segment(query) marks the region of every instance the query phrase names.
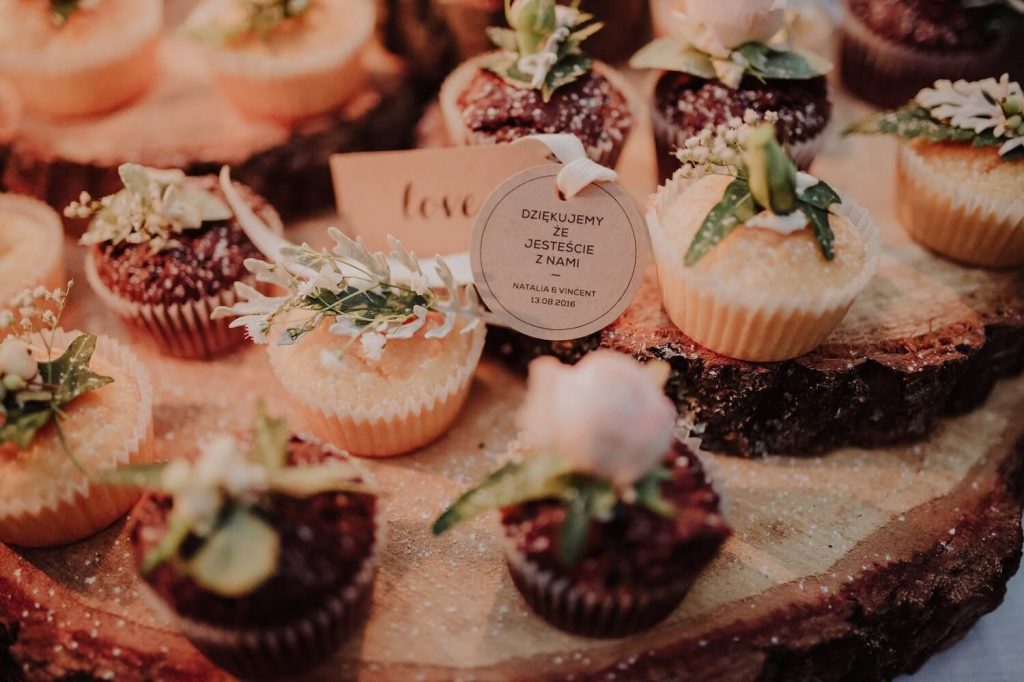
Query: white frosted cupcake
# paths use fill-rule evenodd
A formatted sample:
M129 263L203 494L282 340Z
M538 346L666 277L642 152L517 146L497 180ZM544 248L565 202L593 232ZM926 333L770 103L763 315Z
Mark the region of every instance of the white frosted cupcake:
M159 0L80 0L76 2L49 3L36 0L0 0L0 73L14 84L30 108L42 114L56 116L79 116L103 113L124 105L144 93L154 81L158 66L157 49L163 18L163 2Z
M267 2L252 0L204 0L185 22L191 33L208 46L209 61L224 92L241 111L250 116L289 120L301 119L335 110L353 96L366 80L361 54L372 39L376 20L376 5L370 0L274 0Z
M751 131L743 127L729 136L741 140L722 157L711 156L715 163L701 168L694 164L716 141L710 130L679 154L684 166L655 196L648 217L665 309L676 326L701 345L724 355L748 361L776 361L797 357L820 345L843 318L856 297L869 282L877 266L880 244L877 230L864 210L814 177L798 172L775 140L770 125Z
M892 134L904 139L897 154L897 212L906 230L919 243L940 254L966 264L995 268L1024 266L1024 91L1005 75L999 80L936 82L933 88L923 89L913 101L898 110L879 114L853 127L851 132Z
M59 287L64 283L63 268L63 226L59 215L44 203L25 196L10 194L0 194L0 307L9 306L16 295L26 289L41 286L51 290Z
M231 326L245 327L253 341L270 344L270 362L282 384L305 411L310 427L320 437L358 456L379 457L408 453L438 439L451 427L465 402L484 345L485 329L475 317L477 302L465 291L460 293L443 261L438 260L438 273L447 297L431 287L415 259L393 239L391 259L409 274L394 278L388 260L331 228L336 245L332 253L284 244L271 247L276 264L248 261L247 266L262 281L286 288L287 295L267 298L245 284L236 287L242 303L218 311L216 317L238 316ZM260 245L268 242L263 238L254 238Z
M6 423L0 439L0 542L33 547L66 544L94 534L123 515L139 497L137 491L100 484L96 479L104 471L120 465L150 462L154 456L152 426L152 392L146 371L133 353L110 338L55 329L67 290L34 297L28 293L18 301L22 308L57 301L59 313L41 313L42 332L5 339L0 346L0 391Z

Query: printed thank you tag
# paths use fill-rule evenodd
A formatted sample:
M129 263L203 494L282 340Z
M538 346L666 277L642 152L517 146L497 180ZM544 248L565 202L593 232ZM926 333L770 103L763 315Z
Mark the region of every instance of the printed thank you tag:
M573 340L602 329L616 319L630 303L641 282L650 251L647 228L643 218L626 192L615 182L592 183L569 201L560 197L556 178L564 167L556 164L533 168L517 173L494 191L477 216L470 253L474 279L482 299L503 324L532 337L547 340Z

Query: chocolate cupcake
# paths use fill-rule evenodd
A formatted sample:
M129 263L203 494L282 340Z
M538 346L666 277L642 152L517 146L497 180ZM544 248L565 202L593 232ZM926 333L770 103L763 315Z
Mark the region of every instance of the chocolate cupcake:
M125 189L95 202L87 194L64 210L67 217L92 219L82 243L91 246L86 262L86 274L92 288L139 340L168 355L183 358L207 358L229 351L244 340L244 334L210 318L215 307L234 304L238 300L233 287L238 282L255 284L255 279L245 270L244 260L262 255L245 234L226 203L215 176L187 177L179 171L154 170L128 163L119 169ZM248 188L237 186L247 206L280 232L281 222L273 208Z
M652 121L657 152L660 182L668 179L681 165L673 153L704 128L724 124L751 111L763 118L769 112L777 113L776 132L801 170L809 167L824 142L823 133L831 117L832 108L825 76L832 66L817 55L783 47L778 43L786 16L771 0L706 2L684 0L676 10L665 12L662 20L669 35L653 42L632 58L631 66L664 70L656 82L652 107Z
M479 486L465 494L435 522L434 533L444 532L460 521L492 508L501 507L506 557L513 582L534 611L557 628L579 635L603 638L627 636L654 626L672 613L731 532L720 513L720 503L696 455L672 436L676 411L661 389L668 371L661 362L647 367L611 351L596 351L571 368L547 357L531 364L527 402L521 414L527 457L521 462L509 464Z
M846 17L841 29L840 74L844 85L856 95L878 106L895 107L910 99L922 88L939 79L977 79L1002 74L1012 33L1006 20L1012 13L1010 8L962 0L846 0Z
M440 103L450 143L457 145L476 145L509 142L533 134L572 133L581 139L591 159L606 166L615 166L634 123L628 86L613 69L584 55L580 48L582 42L601 27L590 22L592 17L571 7L558 5L552 0L521 0L512 5L507 17L512 29L491 29L489 34L501 50L467 61L447 78L441 89Z
M109 478L155 488L136 508L130 538L147 596L158 611L164 612L207 657L233 674L245 678L297 674L328 658L361 625L370 603L382 537L377 499L368 489L364 472L338 451L319 442L289 435L284 421L259 416L251 441L223 434L208 440L193 463L179 458L158 471L124 468Z

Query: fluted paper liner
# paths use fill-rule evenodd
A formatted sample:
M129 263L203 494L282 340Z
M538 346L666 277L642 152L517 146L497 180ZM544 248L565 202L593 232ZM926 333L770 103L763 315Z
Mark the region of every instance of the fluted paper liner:
M959 183L932 167L910 144L901 143L897 156L897 212L904 227L915 241L938 253L966 264L998 268L1024 265L1024 197L1013 201L988 196L972 184Z
M408 453L429 444L445 433L457 417L469 393L473 376L484 347L486 328L482 325L472 331L472 345L464 363L454 368L445 382L409 396L402 402L390 401L352 406L344 402L344 384L339 381L338 394L333 402L320 402L311 397L302 385L295 384L277 354L269 353L271 366L283 386L296 399L308 426L320 438L358 456L369 457L385 457Z
M140 581L140 593L150 608L176 625L191 642L212 661L235 675L245 678L276 676L299 673L325 660L334 652L361 626L370 605L374 579L380 563L380 554L386 543L386 523L379 509L375 515L374 545L353 580L311 613L294 614L292 619L275 627L232 628L213 625L182 616L175 612L144 580Z
M0 499L0 541L23 546L35 547L65 544L94 534L126 513L140 496L136 489L95 484L68 459L64 464L60 476L53 479L51 487L43 495L36 497L17 497ZM120 448L108 454L105 461L89 462L86 468L95 473L117 466L153 462L155 451L152 417L153 395L148 372L131 350L108 337L99 336L94 356L116 367L135 381L140 393L133 432L124 434ZM53 335L53 349L63 349L81 333L58 330Z
M489 53L466 61L449 74L441 86L439 97L439 103L448 136L449 143L454 146L494 144L486 135L473 135L465 124L458 101L483 65L493 55ZM610 168L615 168L629 135L640 119L642 110L632 86L614 69L600 61L594 60L592 69L608 80L626 99L634 125L619 143L606 150L587 148L588 155L593 161Z
M687 181L679 174L660 188L653 198L647 218L653 244L664 308L675 325L695 341L715 352L738 359L756 362L776 361L798 357L820 345L841 321L855 299L875 274L881 247L878 230L867 211L847 196L842 196L842 204L832 206L832 210L848 219L859 234L865 250L865 262L862 271L846 285L799 296L783 296L769 292L731 289L726 282L706 276L684 265L684 253L666 242L661 222L663 213L687 186Z

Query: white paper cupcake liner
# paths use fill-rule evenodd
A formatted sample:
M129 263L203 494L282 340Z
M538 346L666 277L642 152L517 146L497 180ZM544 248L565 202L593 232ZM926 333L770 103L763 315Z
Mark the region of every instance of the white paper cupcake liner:
M320 439L344 449L354 455L366 457L384 457L402 454L421 448L443 435L458 416L468 396L474 374L484 347L486 328L482 325L472 331L472 344L464 362L453 370L444 383L408 397L401 402L393 401L371 404L348 405L343 400L345 386L339 382L337 399L330 402L315 401L302 386L295 384L279 354L269 353L271 365L283 386L296 398L310 428Z
M897 212L907 232L919 243L940 254L967 264L998 268L1024 265L1024 194L1015 201L989 196L970 183L959 182L934 168L909 143L901 143L897 157Z
M13 497L0 499L0 541L23 546L48 546L67 543L92 535L125 514L140 496L136 489L96 485L68 459L45 492L35 497ZM94 357L113 365L125 374L134 378L140 394L132 433L126 433L118 449L108 453L104 461L87 463L87 468L94 473L121 465L147 463L156 458L152 420L153 394L148 372L132 351L108 337L99 336ZM63 349L81 333L58 330L53 335L54 349Z
M120 318L136 340L165 355L186 359L204 359L223 354L241 345L245 339L243 330L229 328L230 320L211 320L212 312L219 306L233 306L239 301L233 286L215 295L179 304L167 305L139 303L131 301L114 293L99 278L93 258L87 255L85 266L86 277L97 296ZM263 286L248 276L240 280L258 288Z
M860 273L844 286L799 297L787 296L765 291L740 290L729 286L727 282L700 273L684 266L682 253L668 241L661 223L661 215L685 189L689 183L678 174L654 195L647 219L653 243L664 307L675 325L695 341L716 352L739 359L758 362L775 361L797 357L820 345L842 319L855 299L876 273L882 243L877 228L867 211L846 195L832 210L848 219L859 235L865 250L865 263Z
M495 144L488 134L475 134L470 132L465 124L458 101L473 79L481 69L483 64L491 55L485 54L466 61L449 74L441 86L439 97L439 102L449 141L452 146L483 145ZM616 165L631 131L640 119L642 110L635 92L630 83L611 67L599 61L593 61L593 69L608 80L616 90L623 94L627 101L633 122L633 128L624 135L621 140L607 148L586 147L587 155L595 162L610 168Z
M258 678L297 674L314 666L330 657L363 624L372 599L374 581L380 562L380 555L386 543L387 528L382 513L378 509L375 515L375 534L373 546L353 580L311 613L293 614L290 620L274 627L233 628L214 625L178 615L144 580L140 581L140 592L150 608L174 624L209 659L232 674L244 678Z

